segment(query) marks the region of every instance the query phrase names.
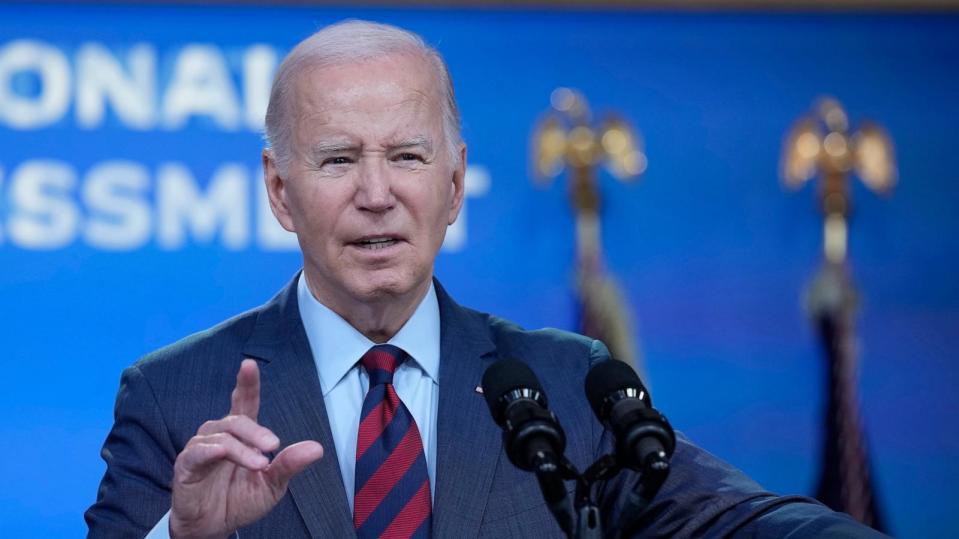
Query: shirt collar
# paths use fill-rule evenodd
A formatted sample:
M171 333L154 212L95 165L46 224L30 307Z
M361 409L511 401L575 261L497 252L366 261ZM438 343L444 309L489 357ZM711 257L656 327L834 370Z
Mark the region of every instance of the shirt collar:
M359 360L374 344L346 321L316 299L309 289L305 274L301 272L297 283L298 306L319 376L322 393L325 397L355 365ZM434 286L431 281L428 291L410 318L388 342L406 351L418 367L436 383L438 383L440 346L440 327L439 308Z

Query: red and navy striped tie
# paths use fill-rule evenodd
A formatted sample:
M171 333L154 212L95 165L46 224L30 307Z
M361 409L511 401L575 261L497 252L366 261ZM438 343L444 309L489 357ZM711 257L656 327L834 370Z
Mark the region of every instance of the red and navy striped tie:
M431 502L430 485L425 456L419 430L410 412L399 399L393 386L393 376L397 368L409 355L394 345L376 345L359 360L369 375L369 389L363 404L357 442L354 499L354 525L358 538L428 538L431 532Z

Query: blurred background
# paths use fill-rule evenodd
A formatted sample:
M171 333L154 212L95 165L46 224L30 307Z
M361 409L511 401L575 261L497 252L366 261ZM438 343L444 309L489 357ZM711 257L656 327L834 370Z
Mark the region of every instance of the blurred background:
M829 369L818 331L803 306L804 293L823 264L823 221L815 181L792 193L779 179L780 156L789 128L824 94L841 100L853 130L867 119L879 123L893 140L899 182L888 196L877 196L852 175L847 269L860 294L855 316L853 392L876 503L888 532L903 538L951 537L959 533L959 392L959 278L959 171L959 14L951 2L844 2L834 5L799 3L560 3L376 6L150 3L4 4L0 6L0 337L4 352L0 389L0 438L8 449L0 463L0 537L76 537L86 533L81 513L93 502L104 465L97 454L112 422L112 408L121 370L147 352L264 302L288 282L302 264L293 238L278 228L263 201L259 166L262 124L273 69L292 45L322 26L350 16L391 23L417 32L444 54L454 78L470 155L465 210L449 233L435 272L458 302L533 327L579 328L583 311L577 292L575 224L567 174L537 187L531 165L532 134L557 87L577 88L599 118L612 110L642 133L647 165L639 181L623 182L597 168L603 265L620 285L623 321L656 404L687 437L780 493L815 494L827 445Z

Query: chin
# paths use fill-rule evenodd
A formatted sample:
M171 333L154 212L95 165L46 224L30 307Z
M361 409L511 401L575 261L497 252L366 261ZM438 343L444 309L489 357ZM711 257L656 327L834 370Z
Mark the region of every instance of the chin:
M369 301L383 300L406 295L416 290L418 282L408 278L386 277L386 278L374 276L357 283L354 289L362 299Z

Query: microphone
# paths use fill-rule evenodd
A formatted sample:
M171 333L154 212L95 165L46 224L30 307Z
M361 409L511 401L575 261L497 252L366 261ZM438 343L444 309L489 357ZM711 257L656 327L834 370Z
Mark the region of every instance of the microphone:
M520 469L527 471L550 471L548 461L555 463L565 450L566 442L565 434L554 414L548 408L546 396L536 376L525 363L512 359L496 361L485 372L482 379L483 393L493 418L504 429L504 447L511 462Z
M548 408L547 398L536 376L526 364L513 358L494 362L485 372L482 378L483 393L493 418L503 430L503 445L509 460L519 469L535 472L544 499L565 534L572 537L575 518L570 500L562 479L576 472L563 456L566 445L565 434L556 417Z
M616 441L615 453L617 462L622 466L639 472L639 477L632 490L626 494L619 520L608 530L608 536L617 539L631 535L637 529L646 510L669 473L669 460L675 448L675 434L665 417L654 409L648 392L633 369L625 363L615 360L608 360L599 363L590 369L586 377L585 386L587 398L597 418L611 430Z
M675 435L664 415L654 409L648 392L633 369L625 363L615 360L607 360L599 363L590 369L586 377L585 388L587 398L597 418L611 429L616 441L615 455L623 467L650 475L659 475L668 472L669 460L675 448Z

